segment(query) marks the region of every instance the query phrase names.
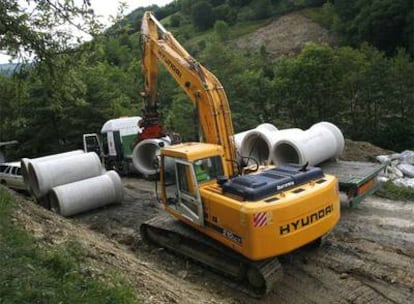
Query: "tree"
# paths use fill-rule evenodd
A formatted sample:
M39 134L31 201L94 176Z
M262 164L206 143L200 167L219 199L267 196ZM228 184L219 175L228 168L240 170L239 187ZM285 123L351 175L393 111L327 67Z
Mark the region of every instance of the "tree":
M180 22L181 20L180 15L176 14L173 14L170 18L170 26L173 27L178 27L180 26Z
M20 52L25 52L34 55L35 59L44 60L49 58L53 55L71 51L76 41L72 33L74 27L79 31L95 34L101 30L101 26L96 22L93 12L90 8L89 0L83 0L82 5L76 5L75 1L53 0L28 0L26 1L30 8L24 8L19 0L0 0L0 50L5 50L14 57L19 56Z
M233 24L235 23L237 18L237 14L236 10L231 7L227 4L223 4L213 8L214 15L216 20L222 20L228 23L229 24Z
M214 27L215 32L218 37L221 41L224 41L228 39L229 37L229 28L226 22L221 20L219 20L215 22Z
M191 13L191 18L193 22L194 25L200 30L205 30L209 28L213 25L215 20L212 7L211 4L205 1L200 1L202 2L198 2L192 6Z
M272 12L272 5L271 0L259 0L255 1L251 4L254 12L254 18L257 19L262 19L266 18L270 16Z
M335 0L334 6L339 19L336 25L337 29L346 36L348 42L354 46L360 46L363 42L367 42L384 51L391 55L398 47L404 47L413 50L412 46L414 30L414 22L412 17L414 16L414 7L412 1L402 0L372 0L368 1L358 0L352 0L348 1L342 0Z

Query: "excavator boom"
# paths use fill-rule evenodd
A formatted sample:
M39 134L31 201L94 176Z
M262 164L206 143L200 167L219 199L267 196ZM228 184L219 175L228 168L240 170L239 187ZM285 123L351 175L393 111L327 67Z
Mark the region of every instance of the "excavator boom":
M158 70L157 62L161 62L185 92L197 109L199 123L202 129L205 142L216 144L223 147L229 174L232 176L237 173L236 158L236 151L233 137L234 133L230 109L226 94L221 84L216 77L192 57L187 52L171 34L164 29L164 28L150 12L146 12L144 15L141 28L142 38L142 52L143 56L142 65L142 71L145 79L144 90L144 106L145 114L151 114L150 117L156 116L157 106L156 85Z

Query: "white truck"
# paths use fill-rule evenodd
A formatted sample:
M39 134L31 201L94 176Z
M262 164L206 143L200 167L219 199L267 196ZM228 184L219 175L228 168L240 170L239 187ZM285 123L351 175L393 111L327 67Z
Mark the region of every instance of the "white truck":
M132 153L135 145L138 140L138 135L141 131L137 123L142 119L138 116L132 117L123 117L106 121L102 128L100 137L97 133L91 133L83 135L84 152L96 152L101 157L106 169L110 170L113 169L117 171L120 175L126 175L133 169L132 160Z

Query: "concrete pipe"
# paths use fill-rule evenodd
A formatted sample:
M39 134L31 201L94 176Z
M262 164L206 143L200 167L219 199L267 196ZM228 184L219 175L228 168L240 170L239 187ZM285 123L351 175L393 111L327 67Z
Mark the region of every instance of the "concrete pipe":
M254 159L259 162L259 164L269 163L271 159L270 158L270 153L274 143L276 139L276 135L278 132L277 128L271 124L266 123L260 125L256 128L248 131L245 135L241 143L241 146L239 151L242 157L250 157ZM254 162L248 159L247 164L253 164Z
M159 157L160 153L160 149L165 146L169 146L171 142L170 137L165 137L160 139L146 139L137 144L134 149L132 155L132 159L134 167L142 174L145 176L151 176L157 174L158 170L155 166L155 160Z
M39 162L29 162L29 179L31 183L30 186L36 197L40 197L48 193L53 187L97 176L101 174L102 169L100 160L96 153L92 152L75 155L66 157L51 159Z
M75 182L54 187L50 193L49 198L51 205L51 209L62 216L69 216L73 215L114 203L121 203L123 199L123 189L120 177L115 171L108 171L103 175Z
M343 152L344 146L344 138L341 131L333 124L326 122L322 122L312 126L311 128L305 131L292 133L288 138L282 138L277 141L274 146L271 153L273 162L276 164L283 163L289 163L304 164L307 162L311 165L317 165L329 159L337 157Z
M236 148L237 151L240 151L242 144L242 142L244 138L251 130L246 130L248 131L241 132L234 135L234 141Z
M39 162L48 160L53 159L62 158L74 155L79 155L84 153L84 151L82 150L75 150L73 151L56 154L46 156L32 159L26 158L22 158L21 161L21 172L25 183L28 188L29 192L32 192L30 188L30 183L29 179L28 166L30 162Z

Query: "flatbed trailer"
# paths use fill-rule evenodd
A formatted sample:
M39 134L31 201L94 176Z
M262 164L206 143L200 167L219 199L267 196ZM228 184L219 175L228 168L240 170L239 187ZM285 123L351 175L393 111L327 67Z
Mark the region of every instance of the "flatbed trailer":
M384 170L386 165L378 163L350 161L330 161L319 165L325 173L336 176L339 181L339 189L341 193L341 201L345 200L352 207L356 206L366 197L377 191L380 186L377 180L377 177L380 171Z

